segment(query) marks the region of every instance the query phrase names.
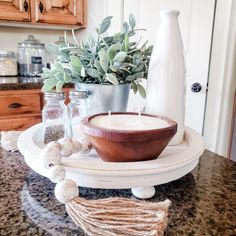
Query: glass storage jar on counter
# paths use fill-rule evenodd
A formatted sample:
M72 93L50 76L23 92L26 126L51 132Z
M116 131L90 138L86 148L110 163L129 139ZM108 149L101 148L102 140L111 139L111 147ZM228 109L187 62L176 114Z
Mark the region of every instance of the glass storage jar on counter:
M18 56L19 70L19 74L22 76L40 76L42 72L42 69L45 65L45 45L38 40L35 39L33 35L29 35L27 40L23 41L22 43L18 43Z
M68 135L71 139L73 136L73 131L72 127L76 125L79 125L81 120L89 114L89 108L88 95L88 91L82 90L76 91L78 90L71 90L69 93L70 102L68 105L68 114L69 120Z
M47 68L52 68L52 65L55 63L58 56L59 55L54 55L50 53L47 50L46 52L46 56ZM58 46L63 45L65 44L65 40L63 36L62 37L61 35L57 41L52 44L54 44Z
M43 135L44 143L46 144L52 141L55 141L61 138L66 137L67 137L67 124L68 118L67 107L64 102L65 102L65 93L63 92L45 92L44 94L45 104L42 111L43 131Z
M17 64L16 54L14 52L8 51L0 51L0 76L16 76L18 75Z

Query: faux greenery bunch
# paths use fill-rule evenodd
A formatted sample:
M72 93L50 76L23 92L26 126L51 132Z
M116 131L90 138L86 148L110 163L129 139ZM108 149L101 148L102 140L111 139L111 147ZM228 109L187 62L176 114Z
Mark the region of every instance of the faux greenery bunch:
M73 83L77 82L81 83L100 84L112 84L116 85L121 84L130 84L135 93L138 91L145 98L145 90L139 82L143 78L147 79L148 66L152 50L152 46L147 47L147 41L141 46L139 46L139 42L132 42L131 38L138 29L135 29L136 23L135 17L131 14L129 16L129 23L125 22L123 24L123 30L113 35L107 35L107 31L111 24L112 16L106 17L102 22L99 27L95 29L97 34L96 36L90 36L87 42L78 43L76 39L73 30L72 32L76 45L74 46L67 42L66 37L64 45L51 44L47 46L47 50L53 55L57 57L56 61L51 69L43 68L42 78L44 78L44 85L42 89L44 91L51 91L55 86L58 92L65 83Z

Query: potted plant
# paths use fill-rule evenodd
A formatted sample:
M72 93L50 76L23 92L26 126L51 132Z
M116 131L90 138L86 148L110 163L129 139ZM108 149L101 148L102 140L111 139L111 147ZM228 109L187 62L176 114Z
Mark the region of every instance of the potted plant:
M135 29L136 23L134 16L130 14L129 19L129 23L124 22L122 31L111 35L106 33L111 24L112 16L106 17L95 31L97 36L90 36L87 42L78 43L73 30L72 33L76 45L74 46L67 42L65 36L65 45L59 45L51 44L47 46L47 50L53 55L57 57L56 61L51 69L43 68L42 78L44 78L44 85L42 91L49 91L55 88L59 92L65 83L75 83L75 87L79 89L88 90L90 98L90 104L94 113L98 112L117 111L125 111L128 99L130 87L136 94L137 90L144 98L146 96L144 87L140 84L140 79L147 79L148 66L152 50L152 46L147 47L147 42L140 46L138 42L133 42L131 39L139 29Z

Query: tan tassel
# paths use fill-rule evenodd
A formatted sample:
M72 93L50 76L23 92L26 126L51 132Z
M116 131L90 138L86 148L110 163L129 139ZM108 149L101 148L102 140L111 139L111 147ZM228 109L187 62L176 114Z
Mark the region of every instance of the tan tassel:
M66 204L66 208L68 213L74 222L86 232L90 236L144 236L163 235L167 223L168 209L171 203L169 200L157 203L143 201L135 199L121 198L118 197L114 198L101 199L95 200L87 200L79 197L75 197Z

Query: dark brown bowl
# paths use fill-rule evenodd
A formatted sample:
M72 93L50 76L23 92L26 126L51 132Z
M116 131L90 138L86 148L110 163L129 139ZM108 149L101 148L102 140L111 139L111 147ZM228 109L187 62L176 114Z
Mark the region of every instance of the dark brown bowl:
M90 120L97 116L107 116L107 113L100 113L84 118L81 122L81 128L83 132L89 139L95 149L100 157L105 161L112 162L129 162L150 160L155 159L158 157L168 144L177 131L177 123L165 117L156 115L147 114L143 113L142 116L157 117L155 118L161 119L167 122L169 126L165 128L148 130L118 130L98 127L90 123ZM118 114L135 115L137 116L137 113L129 112L116 112L111 114L113 115Z

